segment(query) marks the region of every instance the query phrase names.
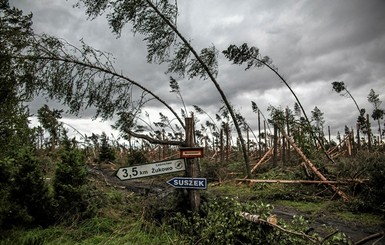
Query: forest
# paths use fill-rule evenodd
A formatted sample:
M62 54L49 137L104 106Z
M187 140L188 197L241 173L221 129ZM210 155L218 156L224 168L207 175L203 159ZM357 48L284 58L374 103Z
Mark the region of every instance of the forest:
M82 41L82 46L76 46L56 37L34 33L32 15L10 6L8 0L0 0L0 77L0 183L0 244L380 244L385 243L385 138L385 123L381 97L374 89L369 90L366 98L373 107L367 110L358 106L345 81L331 81L330 86L335 93L349 98L356 107L357 121L354 127L347 125L333 138L321 110L315 107L308 116L296 94L270 58L259 53L259 49L245 43L239 46L232 44L222 53L229 61L246 69L260 68L267 69L279 78L296 100L294 107L269 107L267 111L261 111L255 101L249 101L258 127L252 129L242 113L234 108L217 80L216 48L210 47L197 52L174 25L178 10L172 2L164 0L123 1L113 4L102 1L78 1L89 17L96 17L107 11L112 31L118 34L127 23L132 24L133 32L143 34L148 50L147 61L168 65L168 72L185 77L205 79L213 83L224 103L214 116L195 104L194 111L188 111L177 79L171 76L166 87L179 98L181 108L173 107L142 84L115 70L112 55L93 48ZM182 159L187 171L122 181L116 176L119 169L179 159L184 148L203 152L199 157ZM121 133L117 140L106 133L86 135L61 120L65 112L77 116L84 108L94 108L96 118L114 119L113 129ZM166 182L173 177L206 178L209 186L204 190L171 187ZM43 97L50 101L60 101L69 111L44 105L37 112L38 126L31 126L29 104L35 97ZM150 99L168 109L172 117L160 113L156 122L142 112ZM130 96L134 88L141 91L140 96ZM76 137L69 136L69 130L76 131ZM164 171L165 167L154 172Z

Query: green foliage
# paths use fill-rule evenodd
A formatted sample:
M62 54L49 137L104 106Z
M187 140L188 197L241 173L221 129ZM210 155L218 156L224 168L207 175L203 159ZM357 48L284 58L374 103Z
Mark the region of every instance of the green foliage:
M382 153L374 153L374 155L369 157L369 159L367 159L366 174L370 181L364 187L364 189L360 196L363 202L365 202L367 206L376 209L380 209L384 210L385 208L385 164L384 160L385 155Z
M112 162L116 159L115 154L113 149L109 144L107 135L103 132L100 137L101 145L100 143L99 156L99 161L102 162Z
M175 34L171 27L144 1L120 1L109 4L109 1L97 1L79 0L85 5L87 14L91 17L97 17L106 11L110 13L107 16L108 21L114 33L120 35L121 31L125 24L130 23L132 26L132 31L135 33L139 33L145 36L144 40L147 42L148 53L147 58L149 62L163 62L168 56L168 50L175 40ZM165 0L157 2L157 6L168 20L172 22L176 21L177 10L176 6Z
M337 92L338 93L340 93L344 91L345 89L346 91L346 89L345 85L343 81L339 82L338 81L334 81L333 83L332 81L333 90Z
M5 158L7 159L0 160L0 186L1 184L0 193L0 227L4 227L8 218L12 205L12 201L10 199L10 194L12 186L12 182L13 176L14 176L16 171L15 166L15 160L10 158Z
M271 214L272 206L268 204L258 203L245 203L233 198L224 197L211 200L203 205L203 214L190 217L178 213L170 222L175 229L184 234L186 234L191 244L276 244L276 240L281 242L278 244L310 244L306 239L286 234L268 225L260 223L254 223L247 220L240 215L240 212L247 212L255 215L259 215L260 219L266 220ZM295 224L298 228L303 228L303 223Z
M105 244L114 245L129 244L152 245L177 244L184 244L180 242L182 238L177 234L162 226L160 227L150 223L139 220L120 220L112 218L104 218L97 217L78 224L74 224L70 227L60 225L44 229L37 228L29 230L14 230L9 232L3 240L0 240L0 245L55 245L59 244L64 245L83 244L81 245L98 244Z
M385 153L381 152L362 152L364 151L356 153L358 154L353 158L342 159L338 166L337 171L341 177L349 178L368 179L368 181L363 184L356 186L351 186L351 191L357 197L353 200L352 204L354 208L361 211L380 210L384 210L385 206L385 161L384 163Z
M2 175L6 175L2 184L3 187L1 191L2 192L0 213L0 226L7 228L14 226L22 226L37 225L46 226L53 223L53 210L54 204L52 196L48 189L48 186L44 179L43 166L41 162L36 158L31 150L27 149L21 149L16 158L0 161Z
M57 202L57 214L59 219L72 218L84 219L93 216L98 206L99 202L87 180L87 170L84 159L84 154L79 150L70 148L64 150L61 155L61 160L58 164L53 184L55 194L55 198Z
M143 164L148 162L148 160L144 154L143 151L139 150L133 150L135 149L131 150L127 157L127 166L130 166L139 164Z
M267 64L268 65L272 64L272 60L268 57L267 56L263 57L261 55L258 48L254 47L249 47L247 43L245 43L240 46L234 45L230 45L226 50L222 51L226 58L233 62L235 64L241 65L244 63L248 64L245 70L251 69L249 68L253 67L262 67Z
M33 223L36 224L45 226L51 224L53 221L52 217L53 207L53 200L51 195L49 192L48 187L44 179L43 166L33 154L33 152L27 150L25 151L21 151L18 159L20 166L14 178L14 188L12 192L13 199L18 205L25 206L27 212L33 219Z
M48 105L45 104L45 105L38 110L38 114L37 116L39 121L43 128L49 132L51 139L51 149L54 149L57 142L59 136L61 123L57 120L61 118L61 112L62 114L63 110L57 110L55 109L51 110Z
M23 69L29 62L13 62L9 55L22 53L24 48L30 43L30 39L32 20L31 22L32 15L23 16L22 11L9 7L9 3L5 0L0 0L0 7L0 82L0 156L0 160L6 157L15 156L14 152L15 148L21 147L27 145L30 140L30 131L27 126L29 113L22 103L30 98L32 93L30 84L32 81L28 70Z
M28 127L28 119L29 113L23 103L29 99L35 91L32 85L33 81L30 70L24 68L28 67L29 62L25 61L15 62L11 59L11 55L18 55L24 52L24 49L30 44L32 31L31 27L32 23L32 14L24 16L22 12L15 8L10 8L8 1L4 0L0 0L0 106L0 182L1 186L0 195L0 228L11 227L15 225L45 224L44 217L48 216L49 209L45 210L43 209L50 205L48 192L44 182L42 169L40 164L30 151L23 149L31 146L31 131ZM49 218L45 221L49 223ZM43 208L39 210L39 206Z

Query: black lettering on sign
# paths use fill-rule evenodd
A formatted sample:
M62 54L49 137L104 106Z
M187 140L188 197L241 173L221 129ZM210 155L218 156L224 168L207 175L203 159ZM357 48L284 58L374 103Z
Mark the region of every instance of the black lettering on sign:
M123 173L123 177L125 178L128 177L128 173L127 169L122 169Z

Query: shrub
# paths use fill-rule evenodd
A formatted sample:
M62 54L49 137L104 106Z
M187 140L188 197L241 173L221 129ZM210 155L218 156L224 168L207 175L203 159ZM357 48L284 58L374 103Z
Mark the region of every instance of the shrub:
M252 214L259 215L261 219L265 220L271 215L272 205L260 203L251 203L239 202L239 200L225 197L216 199L206 203L202 206L203 214L199 215L188 216L178 213L170 220L170 224L178 231L187 235L190 244L277 244L277 240L281 244L308 244L308 242L299 237L292 236L270 226L265 224L258 224L248 221L239 215L240 212L247 212ZM303 228L303 223L300 227Z
M128 156L127 161L127 166L130 166L139 164L143 164L148 162L148 160L142 151L138 150L132 150Z
M2 191L4 195L1 200L3 211L7 211L6 216L2 215L3 221L3 225L11 226L18 225L24 226L35 225L47 226L53 222L52 214L54 203L44 178L42 163L38 161L31 150L27 149L21 149L15 160L11 161L17 166L12 169L12 167L8 167L8 173L9 175L7 183L3 183L5 187ZM3 160L3 166L8 165Z
M338 166L337 170L340 176L346 178L368 179L367 183L357 186L352 186L350 190L354 192L356 198L353 202L353 208L361 211L368 210L380 210L385 208L385 160L385 153L377 152L358 152L356 156L353 158L342 159Z
M112 148L109 144L108 142L108 138L104 132L103 132L100 139L101 140L101 144L99 152L99 162L106 162L110 161L111 162L115 160L116 158L115 154Z
M90 217L95 213L97 207L96 196L92 194L92 190L88 184L87 177L87 169L85 163L85 158L79 149L72 149L68 148L63 151L61 155L61 160L58 164L56 171L53 185L55 194L55 198L57 202L57 216L62 219L71 218L77 218L82 219Z

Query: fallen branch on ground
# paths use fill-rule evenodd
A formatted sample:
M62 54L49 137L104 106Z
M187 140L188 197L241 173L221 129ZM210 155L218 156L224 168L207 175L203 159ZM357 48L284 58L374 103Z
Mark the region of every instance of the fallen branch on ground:
M293 235L298 236L310 241L315 244L318 244L319 242L317 239L302 232L298 232L289 230L282 227L276 224L274 223L276 222L270 222L266 220L261 219L259 215L255 215L245 212L240 212L239 215L245 218L245 219L254 223L261 224L269 225L270 226L280 230L286 233Z
M364 244L369 241L379 238L378 241L384 238L385 234L385 229L384 231L374 234L371 235L366 237L355 243L353 244L357 245L360 245ZM373 244L375 244L374 242Z
M357 179L345 180L341 181L321 180L276 180L256 179L235 179L235 181L247 182L256 183L275 183L294 184L343 184L345 185L354 183L355 184L357 183L362 184L366 181L365 180Z

